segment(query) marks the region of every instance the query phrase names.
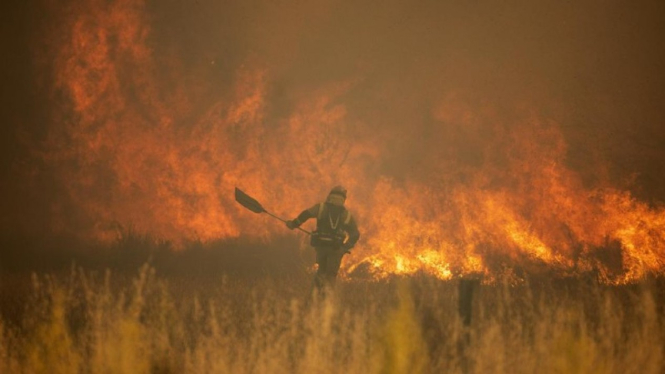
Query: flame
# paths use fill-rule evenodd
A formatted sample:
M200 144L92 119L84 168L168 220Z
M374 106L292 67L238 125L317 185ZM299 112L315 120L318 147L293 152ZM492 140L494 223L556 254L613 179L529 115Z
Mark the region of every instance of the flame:
M510 123L500 122L492 105L474 105L455 94L444 95L431 111L431 121L417 159L406 169L394 166L402 145L419 128L406 124L389 128L354 113L348 104L358 80L351 79L304 90L277 116L272 71L265 64L248 62L236 68L230 89L208 81L204 66L187 71L173 55L150 45L151 29L145 3L139 0L104 1L89 0L69 12L53 60L53 90L66 98L55 110L48 143L47 162L56 170L70 202L87 226L68 225L89 236L104 240L113 237L118 226L134 225L135 229L177 242L194 239L205 241L243 236L265 239L288 234L284 228L243 210L232 200L234 185L246 190L275 213L289 218L323 198L330 187L341 182L350 189L349 207L357 215L363 235L358 249L345 260L344 273L349 276L365 269L374 277L422 272L444 279L469 274L482 274L491 278L514 266L565 276L594 272L604 281L612 283L634 282L648 275L665 273L665 210L661 207L653 207L602 181L590 186L582 181L581 173L566 166L567 144L558 124L525 110ZM611 257L618 247L618 260Z

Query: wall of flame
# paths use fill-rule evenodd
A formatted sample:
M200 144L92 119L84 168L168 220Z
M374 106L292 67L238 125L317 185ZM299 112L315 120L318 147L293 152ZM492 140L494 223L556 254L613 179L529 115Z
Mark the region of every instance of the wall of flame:
M407 60L395 62L389 67L376 67L370 51L359 51L350 66L346 61L302 61L303 49L329 49L328 58L338 49L334 38L313 40L305 32L338 2L316 2L302 6L307 16L278 21L282 8L263 4L261 24L228 37L229 29L206 30L214 21L232 22L220 12L185 24L168 20L169 14L193 11L187 6L161 14L159 5L137 0L89 0L63 6L51 4L54 18L46 49L38 53L47 61L53 106L44 158L67 195L54 204L54 227L98 239L111 240L123 226L176 242L195 239L206 241L244 236L265 240L289 233L282 226L244 210L233 201L233 187L239 186L277 214L289 218L322 199L332 185L343 183L350 191L348 206L357 215L362 234L358 248L344 262L345 273L367 272L375 277L423 272L445 279L466 274L483 274L488 278L524 271L566 276L592 272L605 282L622 283L665 272L665 209L636 199L628 190L612 186L601 161L584 169L571 167L569 144L561 124L540 112L523 94L510 102L487 99L457 86L431 88L426 79L402 84L407 78L392 73ZM234 16L253 12L238 4ZM261 35L261 43L245 41ZM421 92L402 92L403 86ZM310 63L324 68L307 70ZM201 29L183 31L184 25Z

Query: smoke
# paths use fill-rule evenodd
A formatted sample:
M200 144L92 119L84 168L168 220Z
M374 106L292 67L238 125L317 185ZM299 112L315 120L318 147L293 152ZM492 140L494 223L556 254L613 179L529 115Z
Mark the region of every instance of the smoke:
M663 93L665 57L659 47L665 12L660 2L634 4L499 2L354 2L328 1L292 2L246 1L236 3L123 0L40 4L53 17L40 23L31 45L45 107L45 137L28 146L52 183L48 188L49 229L107 241L127 226L175 242L196 239L206 241L243 236L267 239L288 234L278 225L242 210L232 199L233 186L241 187L276 213L289 218L323 198L330 187L341 182L350 189L349 206L359 218L363 235L358 256L347 262L348 273L367 266L375 274L425 271L444 277L470 272L498 273L511 262L530 267L542 265L560 274L597 270L605 280L624 281L663 271L663 181ZM604 260L599 248L620 247L619 265Z

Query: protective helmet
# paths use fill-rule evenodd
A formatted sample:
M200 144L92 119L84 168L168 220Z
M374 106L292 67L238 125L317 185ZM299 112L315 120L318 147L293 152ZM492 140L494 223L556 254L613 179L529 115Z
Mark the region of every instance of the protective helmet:
M329 203L335 205L343 206L346 199L347 194L347 190L343 186L339 185L332 188L326 200Z
M341 185L336 185L338 186L333 187L330 192L329 194L331 195L335 194L343 196L345 199L347 196L347 189L345 188Z

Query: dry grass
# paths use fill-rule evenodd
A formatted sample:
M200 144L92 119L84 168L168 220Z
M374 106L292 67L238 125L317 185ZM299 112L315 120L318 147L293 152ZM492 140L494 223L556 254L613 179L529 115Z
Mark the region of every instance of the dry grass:
M75 270L66 277L33 276L28 305L16 321L0 320L0 373L365 373L663 373L665 333L656 286L612 288L581 281L483 286L475 298L472 326L464 328L457 314L457 284L420 277L379 282L342 282L335 294L323 299L307 296L310 285L308 276L280 277L199 279L158 278L153 268L144 265L134 279L121 279L110 274Z

